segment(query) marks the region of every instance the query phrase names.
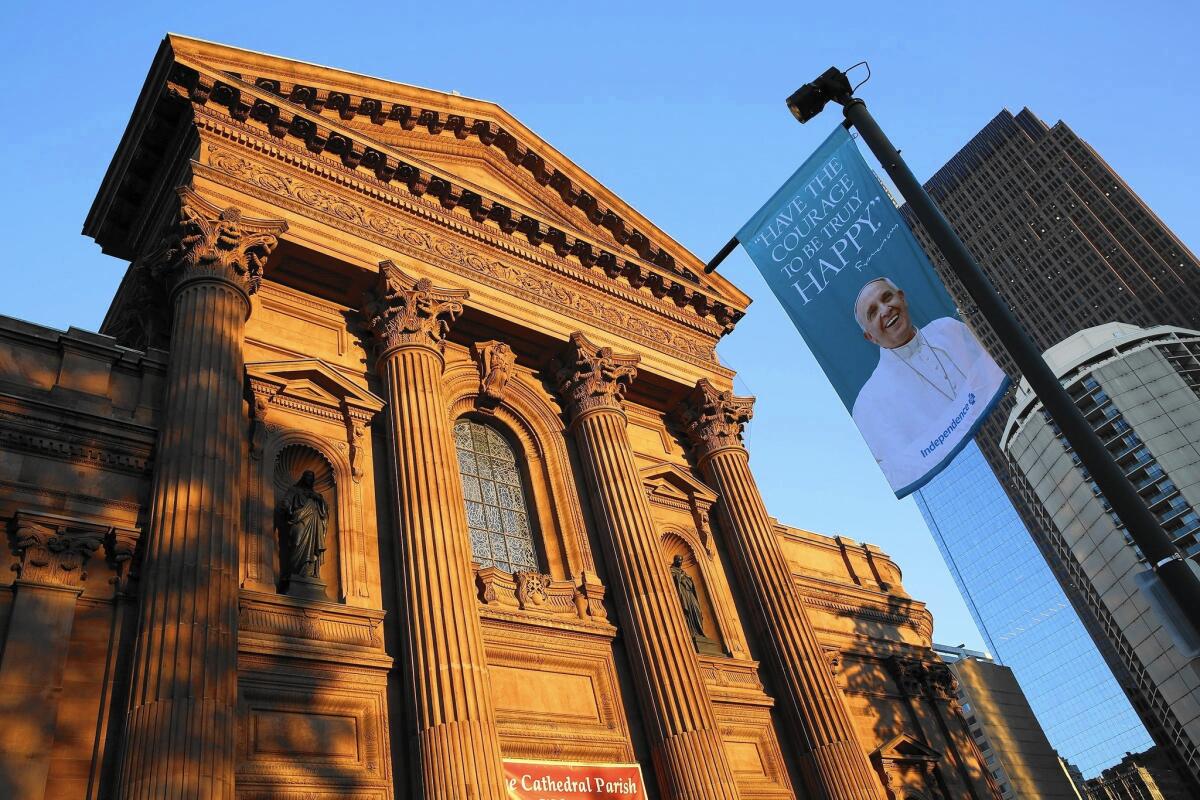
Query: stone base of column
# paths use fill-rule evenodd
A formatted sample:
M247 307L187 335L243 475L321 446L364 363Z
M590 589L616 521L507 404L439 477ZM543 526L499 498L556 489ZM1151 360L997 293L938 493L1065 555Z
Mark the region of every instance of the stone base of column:
M711 800L717 798L736 800L739 796L737 788L733 781L732 772L723 770L728 782L713 786L714 772L710 765L714 753L724 753L724 745L716 731L697 731L685 732L665 739L652 755L657 764L660 778L664 777L671 783L665 796L676 800Z
M143 743L135 752L127 751L123 760L127 771L122 780L120 797L124 800L173 800L180 797L203 798L207 800L233 800L234 709L212 701L185 698L154 701L136 708L129 714L125 741Z
M498 740L497 732L480 721L469 720L443 724L418 732L418 744L421 756L421 767L425 777L422 800L506 800L508 796L503 775L492 760L490 744Z

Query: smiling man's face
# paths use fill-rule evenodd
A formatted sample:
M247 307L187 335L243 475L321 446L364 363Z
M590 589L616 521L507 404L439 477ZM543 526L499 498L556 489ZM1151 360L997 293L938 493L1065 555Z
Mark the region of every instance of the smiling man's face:
M915 333L909 313L904 291L894 288L885 281L875 281L867 286L858 299L857 309L864 325L864 337L879 346L888 349L893 349L910 341Z

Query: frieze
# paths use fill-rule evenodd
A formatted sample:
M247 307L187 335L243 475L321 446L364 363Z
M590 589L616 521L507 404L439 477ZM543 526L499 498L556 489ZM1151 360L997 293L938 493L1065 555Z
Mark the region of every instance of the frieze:
M519 142L516 136L497 123L486 119L471 119L459 114L433 109L426 109L297 84L288 84L268 78L259 78L252 81L256 86L292 103L300 101L308 110L318 113L336 110L341 120L349 121L360 115L386 130L392 124L408 132L419 127L435 137L447 132L459 141L473 138L488 148L496 148L513 165L525 171L537 185L548 185L567 207L576 208L590 223L606 228L623 244L629 243L646 257L651 257L690 279L696 279L686 268L675 267L672 258L661 249L656 253L647 249L646 237L628 225L613 208L605 207L583 187L578 185L561 170L550 165L530 147ZM474 153L473 149L452 146L448 149L465 154Z
M816 597L805 593L801 589L801 599L807 605L835 612L838 616L866 619L887 624L912 628L928 636L932 634L931 628L920 620L910 616L892 613L863 604L854 604L836 601L821 597Z
M217 171L238 179L271 195L293 201L302 209L311 209L322 213L336 225L419 257L436 256L440 266L516 294L548 308L559 310L564 307L613 331L646 341L657 347L670 349L690 362L712 368L716 361L714 345L675 332L629 311L618 304L592 295L596 290L566 286L540 269L528 269L483 256L479 252L455 243L438 234L426 232L389 214L343 200L302 180L278 173L221 147L209 143L206 163ZM634 298L623 298L637 304Z
M311 120L296 106L281 106L264 97L255 97L263 88L244 83L239 88L215 76L200 74L190 66L178 64L167 94L189 98L195 105L198 119L218 118L240 129L257 133L264 127L275 140L274 147L292 149L332 163L338 162L352 174L362 167L374 173L375 179L382 187L395 183L406 186L415 197L432 197L447 211L461 207L478 223L491 220L504 234L523 233L534 247L549 245L559 257L573 255L584 267L601 269L612 278L624 276L635 289L646 285L657 298L669 296L679 308L690 307L700 316L713 315L726 333L744 313L700 291L698 275L676 264L672 255L654 245L644 233L630 229L613 209L600 209L587 191L566 195L579 203L589 221L607 230L618 243L636 251L646 264L617 256L595 243L587 241L527 214L514 211L500 201L481 195L476 189L461 185L456 178L435 175L394 155L353 129L336 130L316 112ZM556 171L554 179L560 189L570 182L563 173ZM521 160L539 162L541 157L529 153ZM243 94L253 102L252 106L241 100ZM228 113L215 110L224 105ZM513 139L505 133L500 139Z
M93 432L74 434L66 425L9 411L0 411L0 444L5 449L22 451L110 470L140 475L145 474L150 464L152 446L112 440L104 440Z
M345 610L303 605L278 599L255 599L244 594L240 603L239 626L240 634L258 634L273 638L299 640L382 652L383 642L380 627L384 613L362 609Z

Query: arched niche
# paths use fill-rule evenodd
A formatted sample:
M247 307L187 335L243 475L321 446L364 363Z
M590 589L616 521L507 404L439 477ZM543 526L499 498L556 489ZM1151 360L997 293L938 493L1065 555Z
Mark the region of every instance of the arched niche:
M711 592L709 579L705 565L706 559L697 558L696 550L680 530L667 530L661 536L660 547L665 563L673 578L676 558L680 560L679 567L691 579L699 606L703 636L692 635L698 652L714 655L726 655L728 650L720 623L721 617ZM683 614L682 601L680 613Z
M369 477L373 472L373 440L369 429L384 402L319 359L254 362L246 364L247 399L250 422L244 473L245 479L244 533L242 539L241 584L244 591L277 594L282 577L275 513L277 501L276 464L285 448L303 444L327 463L333 483L329 499L334 552L326 556L333 570L325 599L365 608L380 608L378 550L368 538L375 526L364 510L371 507L374 487Z
M317 477L317 487L325 497L329 507L327 546L321 577L326 586L323 596L307 598L344 603L355 593L361 569L355 566L360 560L356 546L360 538L357 534L359 521L355 515L356 502L350 462L345 453L323 438L302 430L276 428L271 430L263 449L260 487L257 494L261 511L258 515L260 546L254 556L258 557L259 591L280 592L284 587L285 571L282 564L277 511L279 502L305 469L312 469Z
M277 585L280 592L306 599L337 601L341 598L340 542L339 509L343 504L339 502L334 466L329 458L316 448L306 442L294 441L279 448L274 459L272 471L273 524L276 545ZM294 546L290 540L288 518L282 504L307 471L314 474L313 490L322 497L326 505L324 552L320 555L318 575L311 577L306 574L295 576L289 564L293 559Z

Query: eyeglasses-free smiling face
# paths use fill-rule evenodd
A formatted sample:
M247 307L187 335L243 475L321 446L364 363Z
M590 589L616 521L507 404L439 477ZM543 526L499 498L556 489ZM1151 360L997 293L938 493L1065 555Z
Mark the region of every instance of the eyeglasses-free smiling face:
M904 292L885 280L876 280L864 287L856 303L855 311L865 338L883 348L893 349L910 341L915 334Z

